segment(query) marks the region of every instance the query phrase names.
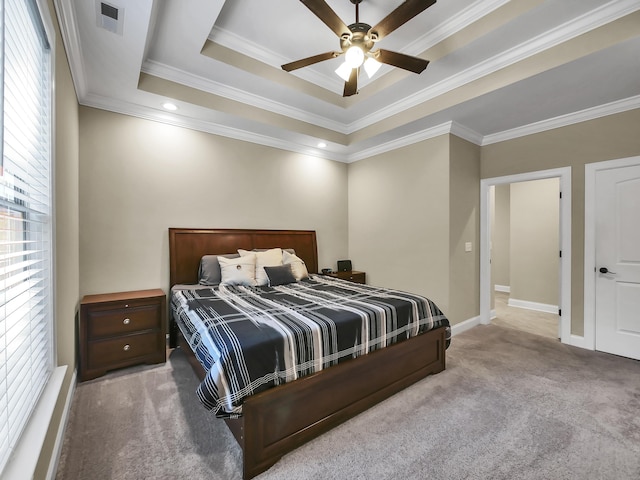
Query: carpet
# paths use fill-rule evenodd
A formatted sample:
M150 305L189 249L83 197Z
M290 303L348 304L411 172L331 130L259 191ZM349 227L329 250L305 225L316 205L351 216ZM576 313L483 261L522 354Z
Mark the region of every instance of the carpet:
M447 354L447 370L423 380L289 454L257 478L263 480L319 479L557 479L640 479L640 362L563 345L555 340L505 327L479 326L454 337ZM225 424L203 409L193 393L198 382L182 351L174 350L165 365L137 367L116 372L95 380L77 385L56 478L60 480L241 479L241 451Z

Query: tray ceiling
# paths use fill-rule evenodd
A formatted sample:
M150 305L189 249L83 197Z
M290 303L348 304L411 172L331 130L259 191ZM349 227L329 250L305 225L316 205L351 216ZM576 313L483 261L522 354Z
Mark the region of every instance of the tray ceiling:
M371 81L362 73L357 96L342 98L343 81L333 72L343 60L333 59L289 73L281 71L280 64L339 48L337 36L298 0L180 0L107 0L102 2L119 9L119 30L104 28L100 21L100 0L54 0L80 104L177 125L311 155L350 162L450 131L481 145L640 106L640 3L635 0L510 0L441 0L380 41L379 47L429 59L431 63L420 76L384 65ZM373 25L403 2L399 1L364 0L360 6L360 20ZM347 25L355 20L355 8L349 0L326 0ZM161 107L167 100L176 104L179 110L170 113Z

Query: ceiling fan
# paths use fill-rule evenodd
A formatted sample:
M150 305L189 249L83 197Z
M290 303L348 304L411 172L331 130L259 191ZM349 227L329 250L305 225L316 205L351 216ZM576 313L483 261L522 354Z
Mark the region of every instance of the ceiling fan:
M380 49L372 51L377 42L435 3L437 0L406 0L398 7L373 27L359 21L359 5L363 0L350 0L356 7L356 22L347 26L324 0L301 0L301 2L332 30L340 39L341 51L332 51L313 56L282 65L282 69L288 72L340 56L345 54L345 61L335 72L345 80L343 96L350 96L356 94L358 90L358 78L359 68L363 65L369 77L373 76L382 63L387 64L419 74L427 67L429 61L419 58L392 51Z

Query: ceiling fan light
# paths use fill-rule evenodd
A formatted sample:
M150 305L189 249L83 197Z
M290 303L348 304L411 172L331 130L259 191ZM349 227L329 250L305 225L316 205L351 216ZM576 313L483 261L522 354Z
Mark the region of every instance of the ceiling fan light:
M346 82L349 80L351 73L352 69L346 61L345 60L335 71L335 73L339 76Z
M361 66L364 60L364 52L360 47L356 46L352 46L346 51L345 58L345 62L352 68L357 68Z
M369 57L364 63L364 67L365 71L367 74L368 78L372 78L381 66L382 64L378 61L375 59L371 57Z

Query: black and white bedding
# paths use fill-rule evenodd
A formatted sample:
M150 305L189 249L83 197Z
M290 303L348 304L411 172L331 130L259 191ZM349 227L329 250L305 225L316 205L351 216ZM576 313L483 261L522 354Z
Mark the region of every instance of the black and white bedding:
M307 279L274 287L238 286L222 285L211 287L199 285L172 289L171 311L183 335L208 374L197 390L197 395L206 408L211 410L221 417L241 415L243 400L248 396L289 381L314 373L348 359L357 357L435 328L446 327L447 347L450 340L450 329L448 320L434 303L425 297L404 292L354 283L322 275L312 275Z

